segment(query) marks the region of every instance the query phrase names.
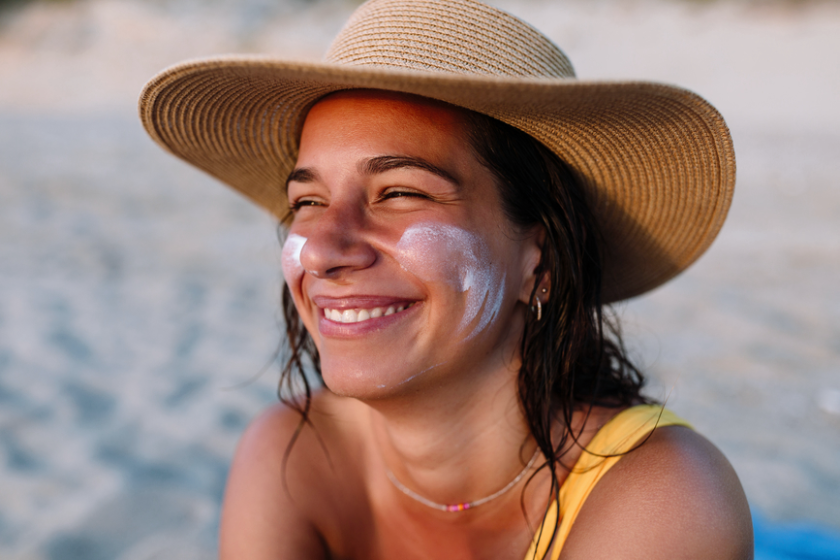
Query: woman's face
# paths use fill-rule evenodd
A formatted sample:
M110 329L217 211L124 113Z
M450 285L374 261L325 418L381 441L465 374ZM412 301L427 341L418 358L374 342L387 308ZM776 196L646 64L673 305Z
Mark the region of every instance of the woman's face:
M468 142L462 112L421 98L378 92L354 91L329 96L313 107L304 123L297 165L288 182L288 197L294 216L282 255L283 271L299 313L319 351L324 381L334 393L362 398L379 398L453 375L478 374L490 368L508 367L521 334L524 311L540 255L537 236L514 227L504 215L492 174L477 161Z

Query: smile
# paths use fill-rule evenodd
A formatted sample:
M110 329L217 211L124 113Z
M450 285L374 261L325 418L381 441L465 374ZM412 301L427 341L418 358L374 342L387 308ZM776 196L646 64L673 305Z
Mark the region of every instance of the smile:
M375 307L368 309L363 308L349 309L342 309L344 310L324 308L324 317L332 321L343 323L357 323L399 313L411 307L413 303L407 304L393 305L385 307Z

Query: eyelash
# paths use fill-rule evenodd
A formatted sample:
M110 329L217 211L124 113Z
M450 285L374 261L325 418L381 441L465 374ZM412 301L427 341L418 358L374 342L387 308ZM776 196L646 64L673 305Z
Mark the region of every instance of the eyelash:
M310 206L319 206L323 204L318 201L305 199L304 199L290 203L289 208L291 212L295 213L303 207Z
M376 202L394 198L412 197L417 198L431 199L431 197L423 193L417 191L403 190L392 190L382 194L377 198ZM324 205L320 202L315 200L303 199L290 203L289 207L292 212L298 212L302 207L313 206L319 206Z
M387 191L378 197L378 200L384 200L392 198L413 197L419 198L430 199L431 197L421 192L416 191L412 190L391 190Z

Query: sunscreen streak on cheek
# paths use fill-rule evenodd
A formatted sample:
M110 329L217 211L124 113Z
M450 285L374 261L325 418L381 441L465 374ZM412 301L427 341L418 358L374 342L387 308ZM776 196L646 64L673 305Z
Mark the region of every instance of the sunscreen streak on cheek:
M472 288L469 295L471 307L480 311L481 315L478 323L465 340L469 340L489 326L499 313L503 302L506 275L498 271L492 263L488 263L487 271L481 278L474 290ZM466 328L476 319L477 311L471 315L465 315L461 325L462 330Z
M307 239L299 235L292 233L287 238L283 246L281 257L281 262L283 274L286 282L290 286L298 281L304 273L304 269L301 263L300 256Z
M459 326L459 333L472 329L464 340L468 340L486 328L499 313L504 297L505 275L493 261L490 250L480 237L470 232L453 226L436 223L420 223L406 229L396 247L396 258L403 268L425 282L444 282L459 292L466 292L464 314Z

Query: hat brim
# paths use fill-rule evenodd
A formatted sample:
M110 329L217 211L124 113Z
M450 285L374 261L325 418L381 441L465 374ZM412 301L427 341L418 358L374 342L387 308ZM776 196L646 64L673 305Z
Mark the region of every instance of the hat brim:
M724 222L734 192L735 162L731 137L722 117L706 100L682 88L650 82L615 82L457 75L319 63L297 63L259 56L226 56L183 63L164 70L148 83L141 94L139 112L146 131L164 148L234 188L282 220L288 212L284 183L295 164L300 133L309 108L322 97L338 90L362 88L389 90L428 97L488 115L520 129L542 142L570 166L585 190L604 239L603 300L608 303L632 297L655 288L685 269L708 248Z

